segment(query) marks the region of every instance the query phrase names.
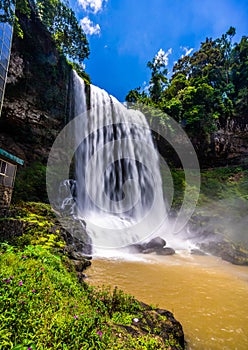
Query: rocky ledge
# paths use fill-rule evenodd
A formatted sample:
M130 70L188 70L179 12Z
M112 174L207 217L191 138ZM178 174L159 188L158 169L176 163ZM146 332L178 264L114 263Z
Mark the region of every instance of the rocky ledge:
M19 206L12 207L12 209L0 209L0 242L6 242L14 245L23 247L27 245L40 245L47 249L51 250L58 253L65 254L69 259L68 263L71 270L75 270L80 282L86 277L83 272L87 267L91 265L91 240L87 232L85 224L83 221L73 219L72 217L64 217L58 220L48 204L29 202L31 203L24 203Z
M122 328L125 332L126 331L134 337L146 335L156 338L161 340L161 349L180 350L186 349L186 343L182 326L174 317L172 313L166 310L152 307L142 302L135 301L141 305L141 310L139 313L139 317L134 317L131 325L120 325L118 324L114 325L114 329L118 329Z
M244 265L248 266L248 251L243 248L240 246L231 242L222 240L223 241L212 241L200 243L199 246L201 251L208 253L215 256L220 257L224 260L236 265Z

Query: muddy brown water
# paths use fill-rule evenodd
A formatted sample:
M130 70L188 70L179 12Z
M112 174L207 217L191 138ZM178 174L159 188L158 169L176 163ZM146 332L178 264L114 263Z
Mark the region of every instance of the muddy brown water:
M137 256L126 257L110 258L94 258L92 266L88 270L88 283L96 286L101 285L117 286L126 292L145 302L172 311L177 320L182 323L189 350L248 350L248 267L234 266L215 257L207 256L192 256L185 252L176 255L162 257L150 255L145 257Z

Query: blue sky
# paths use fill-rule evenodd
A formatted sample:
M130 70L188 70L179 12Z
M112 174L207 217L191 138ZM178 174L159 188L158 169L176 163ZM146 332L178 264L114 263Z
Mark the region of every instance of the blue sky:
M239 41L243 35L248 35L248 0L242 0L70 0L70 3L87 35L91 51L89 59L85 61L86 71L91 77L92 83L106 90L123 102L127 93L131 89L148 83L150 75L146 65L161 49L166 52L171 49L171 54L168 55L168 70L171 71L174 62L189 49L197 50L206 37L217 38L228 30L230 26L234 26L237 33L233 41Z

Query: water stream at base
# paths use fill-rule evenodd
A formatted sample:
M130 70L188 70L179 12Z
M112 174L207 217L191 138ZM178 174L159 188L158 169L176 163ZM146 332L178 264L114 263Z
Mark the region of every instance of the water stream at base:
M154 255L123 255L118 257L95 259L91 268L87 271L88 277L87 282L93 285L103 285L117 286L126 292L145 302L173 311L175 318L182 323L189 350L246 350L248 345L248 306L247 302L248 292L248 267L235 266L211 256L192 256L186 251L182 251L173 256L161 257Z

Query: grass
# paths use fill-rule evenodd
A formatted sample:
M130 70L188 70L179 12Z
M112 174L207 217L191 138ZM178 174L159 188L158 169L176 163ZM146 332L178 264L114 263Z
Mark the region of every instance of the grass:
M176 338L171 330L164 336L166 325L171 329L171 321L165 316L158 316L151 307L148 311L133 297L116 288L112 289L106 287L98 288L90 286L86 283L79 283L76 275L68 258L63 253L62 242L57 231L53 234L54 216L48 205L37 203L23 203L21 207L13 209L16 216L2 219L2 223L7 220L18 220L24 223L25 229L20 237L9 239L9 243L4 242L0 243L0 350L38 350L53 349L68 350L105 349L109 350L138 349L181 349ZM138 319L142 326L138 327L134 323L133 319Z
M80 285L74 275L66 270L62 257L54 255L47 250L39 246L27 246L22 252L6 244L2 244L1 249L0 262L2 267L0 277L0 349L125 349L160 349L164 348L160 339L153 338L146 335L135 338L121 330L116 328L116 324L127 325L131 326L133 318L138 318L142 317L140 304L133 298L116 289L112 291L105 289L98 290L85 284Z

